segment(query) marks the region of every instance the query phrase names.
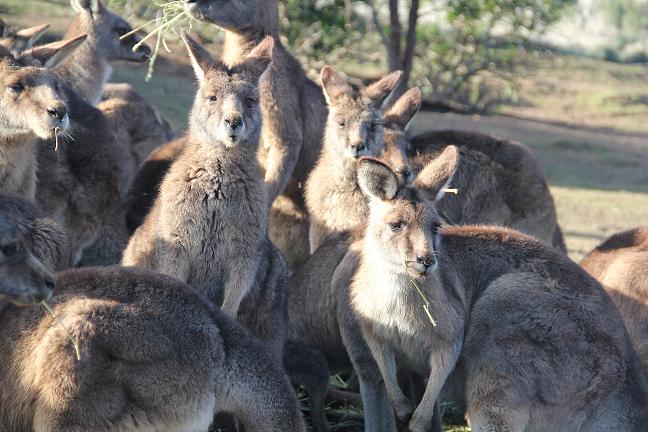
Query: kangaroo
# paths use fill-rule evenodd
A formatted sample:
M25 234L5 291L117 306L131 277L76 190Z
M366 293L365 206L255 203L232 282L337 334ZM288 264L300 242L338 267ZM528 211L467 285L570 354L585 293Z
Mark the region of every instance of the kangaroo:
M8 25L5 21L0 18L0 46L8 50L13 56L19 56L24 51L33 47L38 40L45 32L49 28L49 24L44 24L22 29L18 29L12 26Z
M39 308L8 307L0 315L0 354L5 360L0 367L0 429L7 431L32 430L53 432L96 431L162 431L187 432L208 431L215 412L228 412L238 418L248 431L305 431L297 399L280 365L260 342L191 288L173 278L144 269L112 267L73 269L58 274L51 304L54 316Z
M30 201L22 197L12 195L0 194L0 275L0 314L8 302L23 306L39 303L50 298L54 284L53 272L67 265L67 249L66 236L60 227L52 220L43 216L40 210Z
M123 263L151 268L189 283L221 307L230 318L237 316L252 327L262 339L270 339L281 356L284 332L279 328L285 317L287 270L281 256L266 238L267 206L265 187L259 164L255 157L262 123L258 85L272 59L273 39L265 38L242 63L227 65L211 56L205 48L184 34L191 61L200 84L190 117L188 134L184 152L174 163L164 180L154 207L132 237L124 255ZM266 305L258 304L256 312L252 306L257 301Z
M300 64L280 42L278 0L259 0L231 1L225 4L217 0L185 0L187 10L197 19L213 23L225 31L223 54L226 61L231 62L242 59L264 36L272 36L276 43L273 56L273 62L261 87L261 97L264 120L260 160L265 170L265 180L268 191L270 210L269 237L282 251L292 268L297 268L308 255L308 215L304 200L304 185L319 156L322 144L323 132L326 122L326 104L320 87L308 78Z
M409 431L429 430L434 404L443 385L459 360L458 372L464 377L468 420L473 431L542 431L553 430L576 431L643 430L648 419L648 382L616 308L599 283L569 259L536 239L506 228L479 226L444 227L435 205L458 167L457 149L450 146L433 163L418 174L411 187L399 185L397 174L379 160L363 159L358 166L358 182L369 198L370 215L363 239L360 264L350 288L351 304L366 342L380 368L385 386L399 419L409 422ZM396 355L404 366L428 375L424 398L415 410L399 388L396 378Z
M640 227L612 235L586 256L580 263L583 268L600 282L611 297L618 309L623 319L629 335L640 357L644 370L648 370L648 266L648 227Z
M487 224L507 226L534 236L566 254L566 247L558 222L554 203L544 173L530 149L522 143L495 138L481 133L455 130L429 131L409 138L400 131L385 140L401 137L415 172L419 171L448 145L458 146L462 155L457 172L453 179L453 188L457 189L457 195L448 195L438 203L438 210L446 219L454 224Z
M324 67L321 72L321 81L329 108L329 114L324 135L324 142L321 156L311 173L306 184L305 196L310 218L309 240L311 254L332 233L350 229L363 222L367 215L365 199L356 183L356 161L363 156L380 156L383 150L382 104L396 86L401 76L401 71L393 72L367 87L355 89L330 67Z
M36 146L38 171L35 197L38 205L49 215L64 227L69 236L74 264L79 264L84 252L95 240L101 231L107 239L100 255L86 258L83 264L109 264L118 262L127 240L127 234L123 212L119 198L117 148L115 138L104 115L96 108L86 103L69 87L61 83L59 89L65 101L65 110L53 110L50 115L69 125L66 131L55 139L51 134L42 136ZM46 46L36 48L25 53L25 57L37 62L33 54L35 50L50 49Z
M72 52L84 40L82 36L75 39L37 47L16 58L4 48L0 48L0 80L2 84L0 114L0 189L2 193L18 194L31 199L35 198L37 179L37 139L47 139L67 131L69 120L66 96L62 91L58 81L50 69Z
M70 39L79 34L88 34L87 40L73 55L57 66L56 72L64 83L77 91L78 95L88 103L95 106L101 99L105 85L109 79L112 71L111 62L119 61L144 62L150 57L151 51L149 47L143 44L134 52L133 48L141 39L135 34L122 40L121 36L130 33L132 29L128 22L104 6L101 0L70 0L71 6L77 14L67 30L64 39Z

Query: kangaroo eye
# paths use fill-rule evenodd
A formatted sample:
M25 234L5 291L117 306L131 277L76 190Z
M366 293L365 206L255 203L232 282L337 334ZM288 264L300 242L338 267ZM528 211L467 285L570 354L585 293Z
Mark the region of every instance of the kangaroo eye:
M24 91L24 85L21 83L16 83L9 86L10 90L11 90L16 93L20 93L20 92Z
M371 132L375 132L377 128L377 125L375 123L371 123L369 127L369 128Z
M338 120L337 122L340 127L344 127L346 123L345 124L345 120Z
M217 96L213 95L211 96L209 96L208 99L212 103L217 101Z
M255 100L251 98L247 98L246 101L247 106L251 108L256 105L256 100Z
M442 227L443 226L439 223L434 223L432 227L432 232L435 234L437 234Z
M17 254L19 252L20 248L18 242L14 242L1 246L0 249L5 256L10 257Z
M388 224L391 231L393 232L397 232L401 230L402 229L404 224L401 222L394 222Z

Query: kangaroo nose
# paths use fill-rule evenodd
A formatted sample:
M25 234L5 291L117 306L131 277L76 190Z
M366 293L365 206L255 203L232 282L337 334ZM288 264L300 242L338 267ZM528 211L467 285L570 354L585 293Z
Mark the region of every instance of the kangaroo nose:
M353 150L357 153L364 151L366 148L365 143L361 141L362 142L357 142L352 144L351 146Z
M66 107L62 106L53 106L55 107L50 107L46 110L50 116L55 118L59 120L63 120L67 113Z
M227 117L225 118L225 122L232 130L236 130L242 123L242 119L240 115L241 114L235 113L237 114L231 114Z
M429 267L432 265L433 261L433 259L431 255L426 255L422 257L421 256L417 256L416 259L417 263L424 265L425 267Z

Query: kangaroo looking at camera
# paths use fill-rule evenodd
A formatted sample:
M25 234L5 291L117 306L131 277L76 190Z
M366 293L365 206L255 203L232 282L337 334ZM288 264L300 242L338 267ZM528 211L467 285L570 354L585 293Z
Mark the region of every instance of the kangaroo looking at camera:
M456 148L448 147L434 162L438 169L421 171L410 188L399 184L397 174L378 160L366 159L359 163L358 182L369 198L370 215L362 243L361 262L350 289L351 303L365 339L381 371L388 394L399 419L409 422L409 431L429 431L434 403L452 370L464 378L468 420L473 431L642 431L648 420L648 382L616 307L600 285L578 265L538 240L507 228L472 226L442 228L435 204L455 171L458 161ZM403 365L428 377L425 393L416 411L398 386L396 359Z
M397 85L401 75L400 71L392 72L378 81L364 88L354 88L332 69L325 66L320 73L324 93L329 106L329 114L325 131L324 142L321 156L307 181L305 194L310 220L309 238L311 254L330 234L352 228L364 221L367 215L365 199L356 182L356 163L361 156L380 156L383 151L383 134L381 105Z
M82 43L85 37L82 36L72 40L59 42L31 49L16 58L4 48L0 48L0 81L3 86L0 95L2 103L0 107L0 192L17 194L30 199L35 199L37 180L37 155L39 139L48 139L66 132L70 123L66 96L60 87L59 82L50 69L61 61Z
M268 210L264 183L259 164L254 156L257 150L262 120L259 97L259 83L272 59L273 39L267 37L240 63L228 65L212 57L206 49L185 34L184 39L200 84L190 117L187 139L183 153L171 167L162 184L158 198L144 222L133 235L124 255L123 264L148 267L173 276L194 286L222 308L230 317L236 317L242 302L247 313L239 317L264 339L281 339L285 330L266 328L266 324L277 327L286 320L286 295L287 271L280 254L267 239L266 232ZM261 306L253 307L255 301L265 302L268 314L276 314L275 318L266 315Z

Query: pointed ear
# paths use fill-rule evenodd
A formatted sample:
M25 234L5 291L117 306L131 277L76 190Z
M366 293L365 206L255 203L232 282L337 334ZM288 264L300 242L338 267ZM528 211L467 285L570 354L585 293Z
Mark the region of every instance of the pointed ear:
M328 66L324 66L321 71L320 78L323 90L327 103L330 105L343 95L353 93L353 89L338 73Z
M78 13L90 13L91 15L95 15L99 14L103 11L104 7L101 0L70 0L70 3L73 9Z
M362 191L367 197L374 198L384 201L394 199L398 190L398 176L393 172L389 166L377 159L364 157L358 162L358 174L357 172L358 183Z
M383 123L397 130L404 131L409 123L420 108L421 104L421 91L415 87L406 92L396 101L392 107L387 110L383 117Z
M436 201L442 198L444 194L444 189L450 186L453 176L459 164L459 152L456 146L451 145L446 147L442 153L436 158L428 163L424 168L417 176L412 186L416 189L420 190L425 196L428 199Z
M36 42L45 32L49 28L50 24L45 24L26 28L18 31L16 34L17 37L22 39L27 40L27 48L33 47Z
M273 49L275 44L273 36L266 36L247 56L244 61L244 68L251 72L260 80L263 74L266 72L272 61L273 55Z
M30 57L40 61L43 67L50 68L54 67L69 55L80 45L84 42L87 37L85 33L74 38L35 47L24 52L20 57Z
M215 60L205 47L192 38L182 29L181 34L182 38L187 48L194 72L199 81L202 82L205 78L207 71L215 66L216 64Z
M402 75L402 71L398 70L390 73L378 81L365 88L364 92L365 96L371 100L375 106L380 106L396 87L399 82Z

